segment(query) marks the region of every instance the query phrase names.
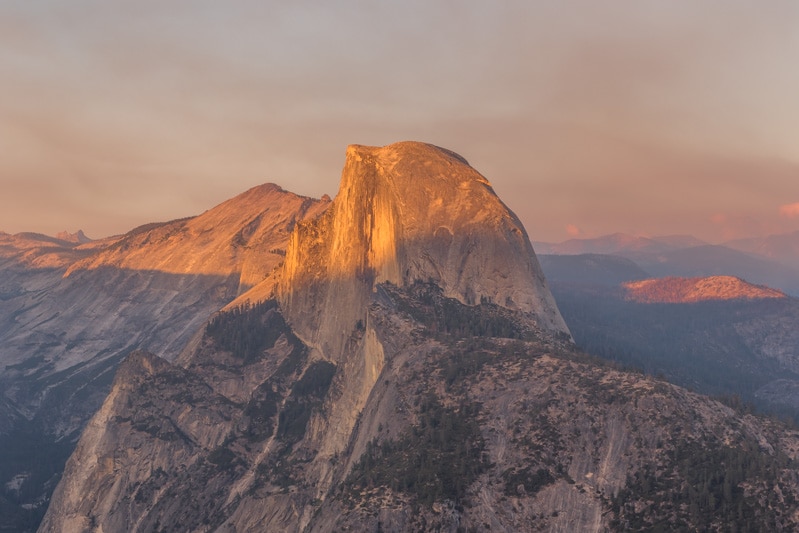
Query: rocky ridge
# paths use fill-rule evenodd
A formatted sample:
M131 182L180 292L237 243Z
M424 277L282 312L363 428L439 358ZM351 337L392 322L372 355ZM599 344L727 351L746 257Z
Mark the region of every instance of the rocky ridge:
M494 193L487 179L469 166L465 159L447 150L421 143L405 142L379 148L354 145L348 147L339 193L323 217L306 222L292 237L283 271L278 297L294 328L312 343L334 354L341 349L342 339L333 339L337 331L348 331L362 318L376 283L389 282L402 287L417 281L430 281L441 287L446 295L469 305L486 301L531 314L542 329L559 332L568 332L553 300L525 230L517 218ZM340 310L336 313L326 313L322 306L333 304Z
M658 278L626 282L621 285L625 290L627 299L641 303L688 303L704 301L722 300L777 298L787 298L783 292L760 285L754 285L734 276L711 276L690 278L672 277Z
M767 524L779 531L796 526L799 485L792 471L799 454L799 435L778 424L742 414L709 399L644 376L611 368L576 351L520 224L491 191L487 181L452 152L419 143L402 143L382 148L350 147L338 198L318 218L296 225L271 298L219 312L174 363L140 351L127 359L118 372L111 393L80 439L40 530L301 531L597 531L663 527L716 530Z
M4 394L0 407L0 445L19 450L0 459L0 476L9 479L24 473L27 477L23 488L6 496L41 511L63 465L81 430L108 393L117 364L138 347L175 357L212 314L266 277L283 258L288 239L297 221L325 210L329 202L297 196L271 184L253 188L198 217L144 226L122 236L81 244L34 234L0 235L0 369L0 389ZM11 503L0 506L0 526L7 519L18 529L18 518L32 513ZM52 460L42 461L32 450L47 450L59 443Z

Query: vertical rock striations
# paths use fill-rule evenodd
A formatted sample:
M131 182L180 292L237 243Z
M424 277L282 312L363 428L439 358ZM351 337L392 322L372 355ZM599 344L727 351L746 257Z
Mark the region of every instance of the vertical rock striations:
M523 225L495 194L488 181L457 154L432 145L415 142L402 142L379 148L354 145L348 147L338 195L324 216L298 225L289 244L278 298L296 332L333 358L341 352L348 336L358 321L363 319L375 285L385 281L404 288L417 281L432 282L441 287L445 295L468 305L489 302L529 314L540 330L569 333L549 290Z
M378 284L387 283L406 288L417 282L433 283L442 289L443 295L469 305L489 302L525 314L535 329L568 335L568 330L556 307L523 225L495 194L487 179L471 167L464 158L448 150L418 142L402 142L383 147L348 146L338 195L323 216L298 224L290 239L277 297L292 329L323 358L340 365L344 387L331 406L320 446L323 454L336 455L346 446L354 426L385 363L384 348L370 323L368 311Z

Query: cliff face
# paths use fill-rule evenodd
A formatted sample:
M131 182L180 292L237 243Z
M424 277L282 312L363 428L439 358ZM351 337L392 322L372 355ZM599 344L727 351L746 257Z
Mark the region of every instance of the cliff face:
M552 298L523 225L495 194L488 181L459 156L445 149L422 143L404 142L380 148L355 145L348 147L339 193L324 216L300 225L291 237L278 297L292 325L305 338L333 357L343 349L342 330L348 335L358 320L362 320L375 285L385 281L404 288L417 281L433 282L442 288L445 295L469 305L487 301L528 314L541 330L569 333Z
M323 216L298 225L290 240L278 288L278 302L292 328L319 356L340 366L346 386L331 407L320 449L331 456L342 451L385 363L385 351L369 320L368 311L378 284L387 283L404 288L420 281L436 284L446 296L468 305L490 302L525 315L532 325L548 333L569 334L551 295L524 228L514 214L497 198L488 181L457 154L428 144L405 141L380 148L354 145L348 147L338 195Z
M269 291L257 291L243 307L229 307L215 316L182 354L170 362L145 353L129 357L118 373L110 395L82 435L40 530L137 531L569 531L642 530L664 524L687 530L728 530L731 525L772 524L787 531L796 525L799 485L792 471L799 454L799 434L782 426L741 414L716 402L642 375L617 371L576 351L549 293L523 228L493 193L487 181L452 152L420 143L402 143L382 148L349 147L338 198L318 218L296 225L272 299L254 302Z

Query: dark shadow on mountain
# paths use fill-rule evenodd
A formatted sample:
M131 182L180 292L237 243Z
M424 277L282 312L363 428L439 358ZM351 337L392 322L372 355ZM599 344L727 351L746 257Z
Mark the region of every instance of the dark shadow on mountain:
M65 278L63 269L18 267L0 269L0 391L4 392L0 404L0 490L0 530L33 531L43 515L48 499L83 428L107 395L117 366L126 355L135 349L144 349L174 359L211 315L237 296L240 276L182 275L150 270L131 270L108 267L78 271Z
M538 259L549 283L565 283L581 285L591 285L616 286L623 282L650 278L650 275L632 260L619 256L599 254L561 255L548 255L540 254Z
M794 298L712 301L678 304L638 303L626 300L620 288L553 282L551 287L559 307L578 345L588 352L628 367L641 369L652 375L660 375L677 384L705 394L730 397L735 396L766 411L787 414L799 420L799 410L789 404L775 402L773 396L758 394L759 390L776 380L799 381L799 358L795 353L799 335L799 300Z

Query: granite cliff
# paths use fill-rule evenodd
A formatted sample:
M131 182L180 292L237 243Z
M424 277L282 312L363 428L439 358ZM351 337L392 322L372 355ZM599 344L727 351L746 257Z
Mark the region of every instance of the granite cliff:
M457 154L428 144L405 142L379 148L354 145L348 148L338 196L323 216L301 225L293 235L287 255L278 297L294 328L312 343L333 354L341 352L343 339L335 337L339 331L348 331L363 317L375 285L386 281L403 288L417 281L429 281L441 287L443 294L468 305L489 302L530 314L541 328L550 331L567 332L545 280L525 230L517 218L494 193L488 181ZM324 306L336 305L337 313L325 312Z
M283 261L270 276L213 317L180 354L135 352L122 363L108 397L83 433L48 510L40 531L594 531L644 529L729 530L730 526L790 531L799 522L799 484L793 472L799 455L799 434L777 423L743 414L712 400L640 374L620 371L577 351L558 312L522 225L494 194L487 180L451 151L420 143L400 143L381 148L349 147L338 197L317 217L295 225Z

